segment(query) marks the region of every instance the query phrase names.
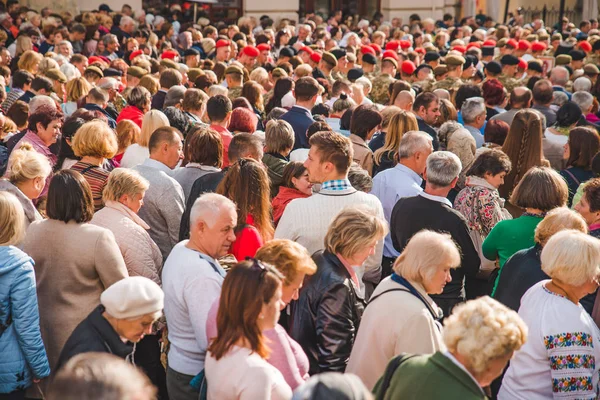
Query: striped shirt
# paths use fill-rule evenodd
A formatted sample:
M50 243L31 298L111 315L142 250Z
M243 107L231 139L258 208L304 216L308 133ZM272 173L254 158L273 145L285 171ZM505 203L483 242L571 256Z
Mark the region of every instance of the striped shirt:
M4 111L5 112L9 112L8 111L13 104L24 94L24 90L17 88L12 88L10 92L8 93L6 98L4 102L3 102L1 106Z
M105 186L109 176L109 172L98 166L80 161L79 161L70 168L82 174L90 185L94 204L94 212L102 209L104 205L102 199L102 192Z

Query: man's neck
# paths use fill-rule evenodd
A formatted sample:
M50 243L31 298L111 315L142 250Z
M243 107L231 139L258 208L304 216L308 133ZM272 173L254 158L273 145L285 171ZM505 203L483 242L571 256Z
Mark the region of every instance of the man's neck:
M189 249L193 250L206 255L214 259L216 259L216 258L209 254L206 250L202 245L202 244L198 242L197 238L196 238L192 235L190 235L190 238L185 246Z
M535 105L539 107L541 107L550 108L548 107L552 104L550 103L545 104L534 102L534 106Z
M311 110L313 106L314 105L310 102L301 101L297 101L296 104L298 106L303 107L309 110Z
M447 197L448 193L450 192L451 188L447 187L441 188L434 187L428 184L427 184L424 191L426 193L433 196L443 197Z
M222 127L226 129L228 128L228 122L225 120L221 121L211 121L211 125L218 126Z
M157 158L151 154L149 157L149 159L153 160L162 164L166 167L170 169L172 168L168 167L166 163L165 163L161 160Z
M462 76L462 72L460 72L457 70L455 71L449 71L448 73L448 77L459 78Z
M403 159L400 159L399 164L411 170L417 174L417 175L421 176L422 174L417 172L416 169L416 163L413 158L407 158Z

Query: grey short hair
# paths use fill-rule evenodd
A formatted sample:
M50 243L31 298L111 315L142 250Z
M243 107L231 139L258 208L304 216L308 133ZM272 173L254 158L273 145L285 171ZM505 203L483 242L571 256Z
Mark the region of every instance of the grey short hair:
M583 91L578 91L574 93L573 92L572 98L571 100L580 107L583 112L587 111L592 106L593 102L593 95L590 93Z
M461 108L461 112L463 119L465 123L473 122L477 117L486 111L484 99L481 97L472 97L467 99L466 99Z
M574 81L573 86L573 92L577 92L581 91L588 92L590 91L592 87L592 83L590 79L586 77L579 77Z
M107 90L117 89L119 84L117 80L115 78L111 77L103 77L97 84L97 86L103 89L109 91Z
M214 226L221 210L224 208L228 208L237 214L237 209L235 204L228 198L219 194L213 193L205 193L198 198L193 205L190 214L190 228L196 225L199 219L201 219L210 227Z
M109 44L113 41L117 41L118 43L118 39L116 35L112 34L106 34L103 38L103 43L105 46Z
M370 80L368 78L364 77L360 77L354 82L363 85L363 87L368 88L368 92L370 92L372 88L372 84Z
M53 108L57 107L56 106L56 102L50 97L45 95L37 95L31 99L29 103L29 115L30 115L34 114L37 110L39 108L43 105L47 105Z
M398 155L399 159L412 157L417 152L432 148L432 137L428 134L424 132L418 131L408 131L401 138L398 150Z
M551 72L550 79L551 82L555 85L563 86L567 84L569 79L569 74L568 70L564 67L560 66L556 66L558 67L553 68Z
M124 27L130 23L134 23L134 21L131 17L127 16L122 16L120 23L120 27Z
M448 151L439 151L431 154L427 159L426 174L428 183L438 187L446 187L450 185L454 179L458 177L462 169L462 165L460 159L454 154Z
M166 94L164 104L164 108L177 105L182 103L186 90L185 86L179 85L175 85L170 88Z

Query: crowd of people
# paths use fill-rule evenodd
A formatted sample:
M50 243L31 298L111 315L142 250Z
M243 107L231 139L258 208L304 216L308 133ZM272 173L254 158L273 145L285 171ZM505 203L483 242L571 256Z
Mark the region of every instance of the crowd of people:
M596 19L547 27L539 14L524 22L520 14L504 23L482 15L458 20L448 14L438 21L413 15L406 21L377 14L366 20L334 10L329 16L307 14L297 20L243 17L231 25L202 16L194 22L189 2L158 5L135 13L128 4L115 11L106 5L78 15L31 9L10 0L0 4L0 379L0 400L34 399L243 400L376 399L499 399L598 398L600 383L600 240L600 29Z

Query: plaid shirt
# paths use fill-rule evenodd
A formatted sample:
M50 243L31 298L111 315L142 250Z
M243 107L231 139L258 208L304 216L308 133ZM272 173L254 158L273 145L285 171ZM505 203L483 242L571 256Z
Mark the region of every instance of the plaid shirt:
M332 180L324 182L321 186L321 190L329 190L338 191L345 190L353 188L349 180L347 179L342 179L340 180Z

